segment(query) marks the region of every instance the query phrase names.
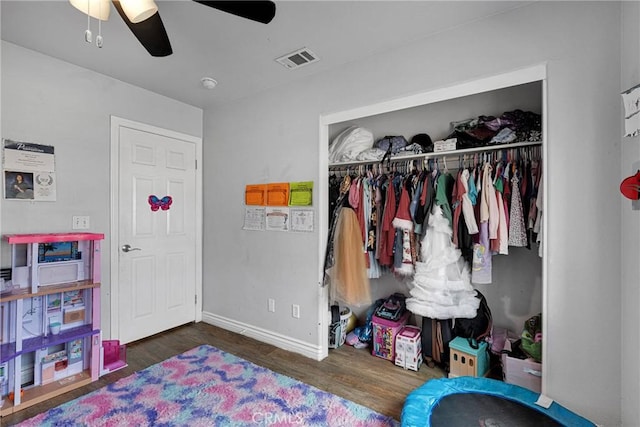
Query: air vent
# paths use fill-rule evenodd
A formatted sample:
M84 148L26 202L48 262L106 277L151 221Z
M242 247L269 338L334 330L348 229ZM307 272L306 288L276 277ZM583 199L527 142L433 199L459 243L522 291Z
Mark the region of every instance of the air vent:
M287 68L292 69L301 67L310 63L318 61L320 59L312 52L306 48L302 48L276 59L277 63L278 62Z

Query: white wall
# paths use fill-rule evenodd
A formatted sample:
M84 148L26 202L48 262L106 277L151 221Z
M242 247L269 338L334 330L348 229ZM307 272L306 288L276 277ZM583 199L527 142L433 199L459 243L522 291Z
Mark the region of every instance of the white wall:
M622 237L621 241L622 293L622 337L621 368L623 373L622 394L622 418L624 426L637 424L640 417L640 365L637 360L640 349L640 333L637 326L640 322L640 312L637 308L640 304L640 265L639 261L640 247L640 210L631 210L632 201L620 196L622 207L621 217ZM621 92L640 83L640 2L624 2L622 10L622 31ZM622 138L620 181L636 172L631 166L640 167L640 136Z
M110 114L200 137L202 136L202 110L102 75L2 41L2 137L54 146L57 177L57 202L43 202L2 201L2 234L38 232L71 232L72 215L90 215L90 231L106 233L102 254L102 326L105 338L109 338L110 282L109 266L110 224ZM10 248L2 241L2 267L10 267Z
M617 220L619 216L620 122L620 4L605 2L540 2L388 52L240 101L205 114L205 182L204 303L205 319L248 329L258 329L277 338L287 337L311 350L327 344L319 342L318 281L320 261L318 234L242 232L243 192L245 184L318 179L318 120L322 113L341 111L546 62L548 66L548 149L549 205L546 209L549 241L546 261L548 278L546 343L549 357L545 362L546 394L599 424L620 425L620 368L613 355L620 346L620 230ZM301 320L291 319L290 304L301 304ZM269 296L277 300L276 313L266 311ZM316 193L313 206L319 203Z

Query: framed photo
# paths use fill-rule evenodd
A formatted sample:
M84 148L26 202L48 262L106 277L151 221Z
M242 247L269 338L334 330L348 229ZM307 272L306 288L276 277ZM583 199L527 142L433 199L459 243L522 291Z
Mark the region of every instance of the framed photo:
M34 177L32 172L27 172L5 171L4 177L5 183L4 187L5 189L5 199L34 200L34 186L33 181Z

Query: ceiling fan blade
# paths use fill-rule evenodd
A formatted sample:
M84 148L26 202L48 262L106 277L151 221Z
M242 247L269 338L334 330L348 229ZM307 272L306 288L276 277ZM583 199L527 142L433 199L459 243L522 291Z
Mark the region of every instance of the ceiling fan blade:
M115 7L121 17L134 35L150 54L155 57L164 57L172 54L172 50L170 42L164 26L159 14L157 12L149 18L139 23L131 23L123 10L119 0L112 0Z
M217 1L193 0L199 3L240 17L266 24L270 22L275 17L276 6L273 1Z

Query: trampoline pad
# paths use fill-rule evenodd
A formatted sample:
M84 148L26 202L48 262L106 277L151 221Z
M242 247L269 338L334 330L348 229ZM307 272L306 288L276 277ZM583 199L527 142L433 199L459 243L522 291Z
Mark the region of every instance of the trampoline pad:
M479 393L459 393L448 395L439 400L431 413L430 425L434 427L505 427L509 426L530 427L558 427L563 426L547 415L515 401L503 397Z
M401 416L401 427L461 427L554 426L597 427L591 422L554 401L547 407L538 406L537 401L541 395L525 388L493 379L462 376L464 377L431 379L407 395Z

